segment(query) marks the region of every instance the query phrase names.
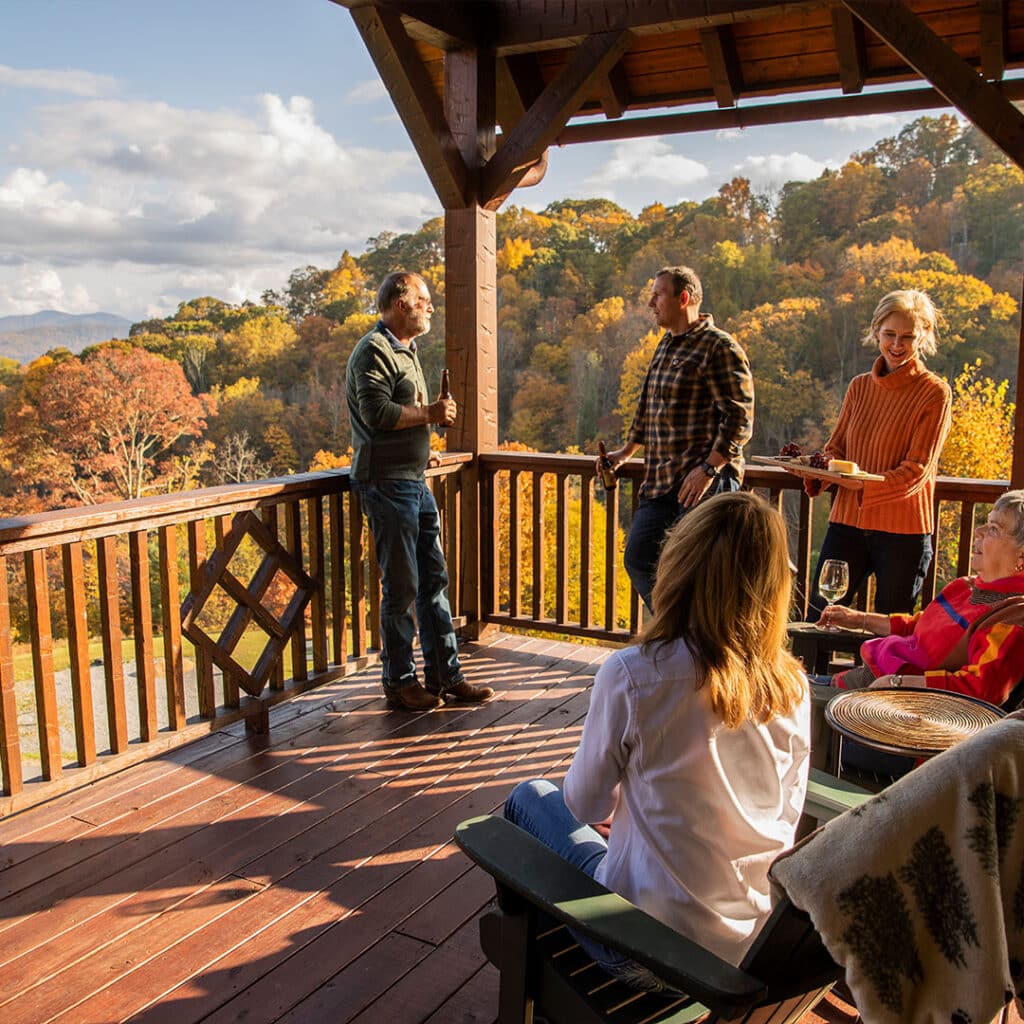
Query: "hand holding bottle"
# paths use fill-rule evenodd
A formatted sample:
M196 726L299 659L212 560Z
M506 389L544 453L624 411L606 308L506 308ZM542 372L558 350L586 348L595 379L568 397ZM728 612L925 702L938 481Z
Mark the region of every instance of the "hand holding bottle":
M598 441L598 456L596 462L597 472L606 491L614 490L617 482L615 472L615 468L607 452L603 441Z

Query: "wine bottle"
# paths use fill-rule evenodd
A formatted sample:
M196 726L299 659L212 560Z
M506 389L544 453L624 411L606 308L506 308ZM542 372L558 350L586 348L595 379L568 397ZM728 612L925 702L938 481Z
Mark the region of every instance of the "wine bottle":
M615 489L617 482L615 470L608 455L603 441L598 441L599 461L600 476L603 485L606 491L610 491Z

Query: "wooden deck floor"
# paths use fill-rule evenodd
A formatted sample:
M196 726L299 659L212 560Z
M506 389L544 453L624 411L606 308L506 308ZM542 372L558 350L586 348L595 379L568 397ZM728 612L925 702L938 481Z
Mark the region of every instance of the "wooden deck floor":
M575 749L594 673L607 649L505 635L464 650L471 680L489 680L499 692L486 706L444 708L418 717L384 710L374 668L274 710L270 736L250 737L238 726L0 823L0 1019L6 1024L107 1024L122 1021L220 1024L226 1021L346 1024L457 1024L494 1021L498 977L479 952L475 917L493 894L490 880L455 849L449 838L457 821L499 807L514 782L541 774L559 776ZM820 1019L845 1024L857 1017L835 1002Z

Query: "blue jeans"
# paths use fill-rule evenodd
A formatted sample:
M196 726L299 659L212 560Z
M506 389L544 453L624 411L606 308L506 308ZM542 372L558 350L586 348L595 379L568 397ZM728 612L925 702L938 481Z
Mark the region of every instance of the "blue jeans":
M634 588L650 611L657 562L666 531L689 510L679 505L677 499L678 486L674 486L669 493L651 499L641 498L633 518L624 553L625 568ZM703 501L716 494L738 490L740 485L733 469L729 467L722 471L701 500Z
M351 482L372 531L377 562L380 568L382 588L380 611L383 687L388 692L417 684L413 647L417 621L424 664L425 686L437 694L464 681L447 593L449 579L440 540L440 516L433 496L423 480L383 480L374 482Z
M504 817L537 838L561 857L592 877L607 853L607 842L595 829L576 820L566 806L561 789L545 779L535 779L517 785L506 800ZM573 931L573 935L581 947L607 972L635 988L669 994L678 992L647 968L586 936Z
M809 622L816 622L827 603L816 587L825 559L841 559L849 564L850 588L839 604L849 604L866 577L873 573L876 579L875 610L882 613L912 612L932 560L932 543L930 534L896 534L879 531L863 530L843 524L830 523L826 532L815 573L811 599L807 617Z

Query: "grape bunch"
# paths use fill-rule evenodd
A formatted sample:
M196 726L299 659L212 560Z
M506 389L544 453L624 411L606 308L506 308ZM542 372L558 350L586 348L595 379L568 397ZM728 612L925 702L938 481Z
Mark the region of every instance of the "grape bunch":
M791 442L784 445L781 449L779 453L781 457L792 458L797 457L801 455L801 448L795 443Z
M818 450L813 453L809 459L809 465L814 468L823 469L828 469L829 459L824 455L822 451Z

